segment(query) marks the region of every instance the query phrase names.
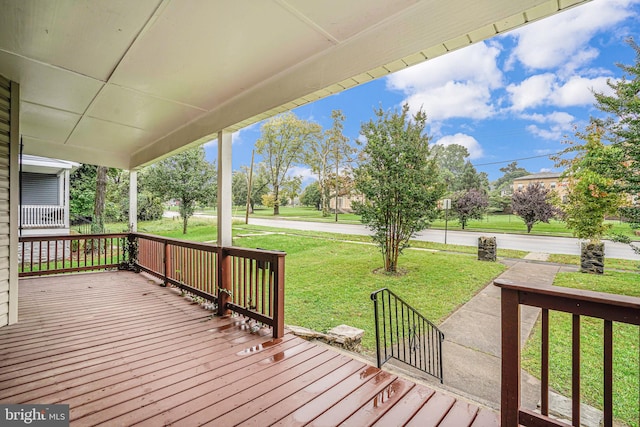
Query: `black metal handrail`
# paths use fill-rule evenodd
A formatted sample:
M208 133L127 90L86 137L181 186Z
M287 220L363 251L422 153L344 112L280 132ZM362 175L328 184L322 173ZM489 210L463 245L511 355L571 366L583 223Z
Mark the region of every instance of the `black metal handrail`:
M393 358L409 365L438 379L443 383L442 344L445 335L431 322L386 287L371 294L371 298L374 303L377 363L379 368L390 359Z

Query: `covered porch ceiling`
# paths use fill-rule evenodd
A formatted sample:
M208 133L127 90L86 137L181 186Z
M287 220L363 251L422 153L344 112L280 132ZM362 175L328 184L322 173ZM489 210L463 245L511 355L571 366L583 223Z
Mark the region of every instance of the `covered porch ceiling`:
M584 2L580 0L248 0L0 0L0 74L21 84L21 129L25 153L132 170L181 148L213 139L220 130L234 131L268 117L493 36Z

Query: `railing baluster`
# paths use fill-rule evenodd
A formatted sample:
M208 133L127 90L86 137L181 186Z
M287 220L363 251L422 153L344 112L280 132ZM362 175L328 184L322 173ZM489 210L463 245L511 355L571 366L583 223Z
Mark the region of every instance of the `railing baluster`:
M574 314L572 321L572 425L579 427L581 415L580 414L580 349L580 315Z
M604 400L603 404L604 410L604 427L610 427L613 425L613 326L611 320L604 320Z
M542 309L541 330L541 413L547 417L549 414L549 309Z

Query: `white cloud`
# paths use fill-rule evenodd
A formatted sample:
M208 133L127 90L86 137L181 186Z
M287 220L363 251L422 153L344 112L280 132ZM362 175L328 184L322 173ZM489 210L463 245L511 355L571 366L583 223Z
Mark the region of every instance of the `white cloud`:
M431 120L443 120L454 117L481 119L492 116L495 112L491 99L491 91L503 86L503 75L497 66L497 58L500 53L500 47L495 43L478 43L419 64L391 75L387 79L387 89L401 91L407 96L403 102L408 102L413 112L422 108Z
M554 123L566 125L570 125L574 122L575 118L574 116L565 112L555 111L548 114L530 114L520 115L521 118L534 121L538 123Z
M509 62L520 61L527 69L546 69L561 68L569 72L591 61L598 55L598 51L588 45L588 41L598 32L615 28L618 24L633 14L629 8L636 0L594 0L594 1L523 27L508 34L518 39L518 43L511 56Z
M472 160L480 158L484 156L484 153L482 147L478 141L473 137L469 135L461 133L458 133L454 135L448 135L441 138L435 142L435 145L440 145L447 146L453 144L457 144L463 146L468 149L469 155L469 159Z
M601 92L608 94L613 94L610 88L607 84L607 77L600 77L591 79L578 76L574 76L554 91L551 97L551 104L562 107L569 106L587 106L595 103L595 98L592 91Z
M550 73L546 73L530 77L519 84L510 84L506 89L512 104L511 109L515 111L523 111L527 109L543 106L564 107L593 105L596 101L592 91L608 94L612 92L607 83L607 77L588 78L575 75L564 81L560 80L559 76Z
M516 111L522 111L528 108L536 107L543 104L549 97L553 89L555 78L553 74L548 73L533 76L523 81L519 84L510 84L506 89L511 98L512 105L512 109Z
M302 177L303 187L305 182L307 183L316 179L311 169L307 167L297 166L293 166L288 170L287 176L292 177Z
M427 113L427 117L432 121L441 121L446 119L458 117L460 118L483 119L490 117L495 113L495 109L491 104L491 94L487 87L482 85L469 82L465 83L461 83L450 81L442 86L412 94L403 101L408 103L413 114L421 108Z
M568 132L572 131L575 117L565 112L556 111L548 114L541 114L521 115L520 118L533 121L539 124L531 124L526 127L527 131L534 135L543 139L556 141L561 139L566 136Z

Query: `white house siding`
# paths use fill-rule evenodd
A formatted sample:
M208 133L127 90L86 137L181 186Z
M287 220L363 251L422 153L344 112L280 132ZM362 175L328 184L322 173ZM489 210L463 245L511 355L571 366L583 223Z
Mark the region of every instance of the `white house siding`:
M12 147L18 147L18 105L19 95L18 86L0 75L0 327L17 321L17 230L12 230L10 224L15 223L17 216L17 178L18 156L17 149Z

